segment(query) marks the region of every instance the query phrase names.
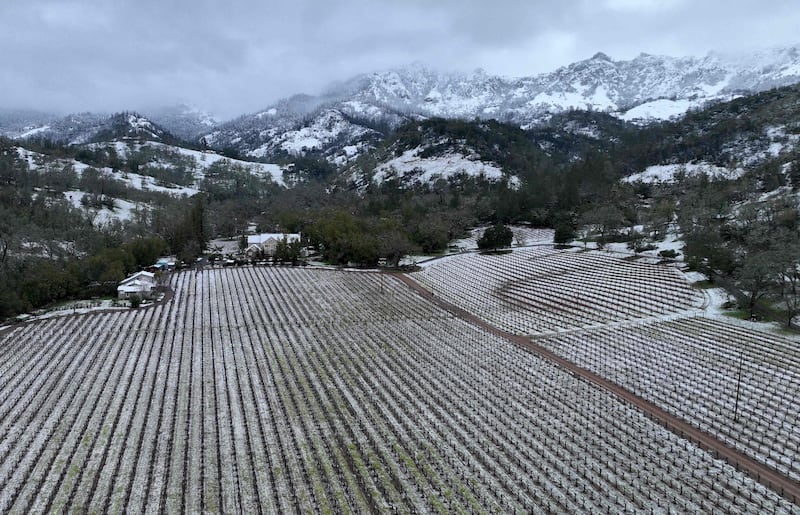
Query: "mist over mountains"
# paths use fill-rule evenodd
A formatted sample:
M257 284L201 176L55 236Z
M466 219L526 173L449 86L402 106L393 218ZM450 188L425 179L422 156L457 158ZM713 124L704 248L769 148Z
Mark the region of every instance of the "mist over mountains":
M320 95L299 94L276 102L259 111L223 123L199 107L181 105L137 111L137 118L145 118L178 138L194 144L202 142L215 149L231 149L248 158L261 159L319 153L341 163L404 122L432 117L455 119L493 119L529 128L547 121L554 114L571 110L603 111L621 119L641 124L673 118L709 103L800 82L800 50L795 46L735 55L709 54L704 57L673 57L642 54L633 59L617 61L602 52L549 73L529 77L509 78L491 75L482 70L466 73L443 72L418 63L397 69L363 74L333 85ZM29 110L0 110L0 134L17 139L42 138L63 143L78 144L96 140L98 135L107 131L111 114L87 113L62 116Z

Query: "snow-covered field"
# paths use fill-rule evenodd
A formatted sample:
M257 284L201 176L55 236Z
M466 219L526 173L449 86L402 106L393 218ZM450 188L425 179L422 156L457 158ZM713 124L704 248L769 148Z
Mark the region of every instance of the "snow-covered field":
M663 428L611 394L439 308L399 282L379 274L264 267L183 272L172 277L173 301L150 308L46 320L16 326L0 338L0 512L19 513L60 511L234 513L497 512L726 512L791 512L795 507L737 470Z
M543 345L575 363L608 378L748 454L754 458L779 470L795 480L800 480L800 464L798 460L800 412L800 356L796 350L798 342L781 336L743 327L725 318L692 317L595 331L576 332L538 340ZM742 383L737 396L737 379L741 366Z
M539 332L536 342L579 365L596 372L796 480L800 480L800 434L795 429L800 421L800 354L796 350L800 337L790 338L769 325L740 322L721 315L721 307L729 298L722 289L693 290L689 284L706 279L696 272L682 273L671 267L632 261L629 256L614 257L609 252L557 252L546 248L522 249L503 256L460 255L428 262L415 277L437 295L510 332ZM740 365L742 370L742 394L736 403L736 384Z
M609 252L613 252L622 255L635 256L642 256L642 260L652 258L657 262L661 260L659 253L663 251L674 251L676 254L676 260L683 261L683 250L685 243L682 238L682 235L677 232L678 228L672 225L663 240L647 242L656 248L650 250L646 250L636 253L631 250L626 242L614 242L604 244L603 249ZM586 248L598 249L597 242L586 242ZM634 228L641 233L644 229L642 225Z

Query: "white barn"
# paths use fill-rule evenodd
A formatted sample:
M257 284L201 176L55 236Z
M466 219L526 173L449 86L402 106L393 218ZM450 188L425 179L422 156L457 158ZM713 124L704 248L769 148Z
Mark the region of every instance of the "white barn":
M157 281L154 273L144 271L140 271L123 280L119 285L117 289L119 299L127 299L136 296L140 298L147 298L151 297Z

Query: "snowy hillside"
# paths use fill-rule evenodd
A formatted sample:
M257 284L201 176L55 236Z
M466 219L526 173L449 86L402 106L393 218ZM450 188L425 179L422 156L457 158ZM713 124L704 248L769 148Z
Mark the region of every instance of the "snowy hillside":
M150 176L128 172L121 172L109 167L95 167L74 159L55 159L49 156L18 147L17 154L20 159L27 164L29 170L45 174L50 173L62 173L65 169L74 172L77 182L74 188L66 191L62 194L74 207L91 212L95 224L104 224L114 220L124 221L131 220L136 210L144 210L149 207L146 203L133 201L118 194L93 195L80 189L84 175L90 169L97 176L97 180L110 181L119 186L117 189L156 193L177 197L184 196L192 196L200 192L196 188L166 183ZM94 196L94 202L88 202Z
M376 131L350 122L339 110L330 109L324 111L305 126L290 130L282 131L276 128L265 131L266 141L261 146L247 152L250 157L261 158L282 153L297 156L312 151L318 151L329 147L338 142L346 142L352 145L378 136Z
M784 91L783 97L774 102L761 102L754 96L748 102L757 108L749 107L744 103L749 99L738 99L739 106L729 105L732 112L748 112L746 128L731 129L731 119L711 112L710 116L699 116L717 120L698 124L694 118L686 117L679 131L683 139L682 144L689 146L693 137L700 143L701 159L685 160L674 154L667 162L655 163L638 172L625 177L622 181L631 183L640 182L652 184L659 183L673 183L683 178L705 175L710 179L738 179L749 171L754 171L773 160L772 168L785 166L796 161L800 143L797 122L778 123L796 118L798 92ZM725 110L726 106L720 104L719 110ZM781 90L775 90L775 95L781 95ZM758 110L759 103L764 110ZM707 141L716 141L712 145Z
M42 138L73 144L120 139L144 139L172 143L170 132L195 143L203 137L206 143L217 150L229 149L254 158L266 160L318 153L337 165L349 162L406 121L435 117L454 119L495 119L529 129L549 120L554 114L572 110L589 110L609 113L626 121L642 124L679 117L706 104L800 82L800 50L796 46L735 55L711 53L704 57L673 57L642 54L630 60L616 60L602 53L542 75L516 78L493 76L480 69L470 73L440 72L420 64L360 75L332 86L320 96L298 95L279 101L258 112L222 124L199 108L180 106L152 110L150 119L129 113L110 115L86 113L60 117L29 111L0 111L0 133L13 138Z
M65 117L47 119L42 117L36 122L22 126L18 122L13 129L3 128L3 132L9 137L20 140L33 139L43 139L71 145L79 145L97 141L109 141L117 139L132 139L166 141L172 142L175 138L162 128L144 116L130 112L125 112L112 115L93 113L72 114Z
M137 210L142 211L160 202L158 195L167 195L173 197L193 196L204 189L207 177L214 175L224 181L226 173L242 173L251 175L285 188L282 168L276 164L256 163L232 159L210 152L203 152L156 142L118 141L85 145L79 154L96 155L113 155L120 165L102 166L88 163L75 158L58 158L16 146L16 154L29 170L42 174L55 174L64 185L63 197L76 207L91 212L95 223L106 223L112 220L130 220ZM132 171L134 162L137 172Z
M351 96L366 105L385 105L406 112L451 118L496 118L524 125L534 123L548 113L572 109L601 110L631 117L630 110L639 107L637 114L659 118L672 116L710 100L728 99L744 92L755 92L800 81L800 53L796 47L739 56L708 55L702 58L679 58L642 54L629 61L616 61L603 53L538 76L512 79L492 76L480 70L470 74L441 74L420 65L360 77L345 85L342 91L356 91ZM665 100L671 102L670 109L663 109Z
M455 153L447 153L441 156L421 157L423 149L419 147L415 149L406 151L401 155L384 163L377 167L373 180L378 183L392 179L397 179L401 184L430 183L439 178L447 179L460 174L464 174L471 177L482 177L489 180L496 181L502 179L503 173L499 166L481 161L474 156L465 156ZM513 177L512 184L516 182Z
M268 178L280 186L286 186L283 176L284 169L280 165L239 160L220 155L212 151L206 152L150 141L148 142L123 142L101 143L90 145L89 148L99 148L112 147L121 158L129 158L136 154L150 156L149 160L141 164L142 168L175 167L179 166L189 171L193 175L195 186L204 178L205 174L212 165L219 164L238 167L254 175L264 178Z
M64 170L66 168L73 170L79 179L87 169L92 168L96 170L101 174L120 182L133 189L150 191L175 196L187 195L192 196L200 191L195 188L161 183L150 176L127 172L121 172L108 167L97 168L90 165L74 159L57 159L22 148L17 148L18 156L28 165L29 170L43 172Z

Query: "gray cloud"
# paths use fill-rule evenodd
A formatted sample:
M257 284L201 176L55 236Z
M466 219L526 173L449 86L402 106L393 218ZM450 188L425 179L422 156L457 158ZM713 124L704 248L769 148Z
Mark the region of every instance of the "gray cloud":
M278 98L300 92L318 92L333 80L344 80L356 74L421 61L443 69L470 70L480 66L491 73L519 76L545 72L603 50L616 59L628 59L641 52L674 55L703 55L711 50L736 50L798 43L796 29L800 24L796 0L777 0L768 4L749 0L691 2L687 0L585 0L538 2L511 0L439 0L336 1L302 0L284 3L249 1L220 2L209 0L65 0L11 0L0 3L0 46L3 50L3 71L0 75L0 107L24 107L66 111L131 109L185 101L229 117L266 106Z

